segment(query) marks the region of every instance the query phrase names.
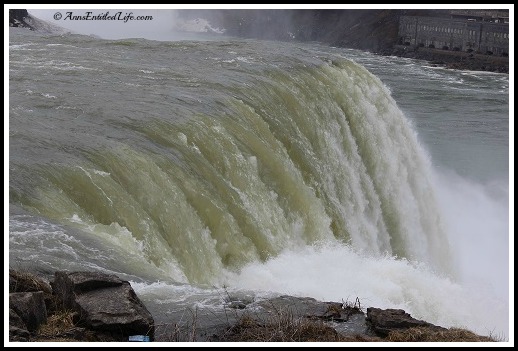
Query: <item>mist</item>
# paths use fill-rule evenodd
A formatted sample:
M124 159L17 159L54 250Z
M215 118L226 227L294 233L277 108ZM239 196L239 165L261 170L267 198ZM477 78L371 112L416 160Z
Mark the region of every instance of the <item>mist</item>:
M178 10L172 9L156 9L152 10L136 9L71 9L41 10L27 9L31 16L46 22L53 26L58 26L73 34L92 35L104 39L116 39L139 38L163 41L172 41L194 39L193 34L206 32L221 33L219 29L210 27L208 22L194 19L187 21L180 18ZM73 20L70 16L86 16L89 12L91 16L103 15L116 16L117 20ZM150 16L145 20L135 20L139 16ZM62 15L58 21L54 17L58 12ZM133 20L128 19L133 16Z
M449 244L452 249L455 274L451 276L440 274L424 264L389 256L370 256L342 243L330 243L293 250L287 250L266 262L254 262L247 265L238 273L228 273L224 284L254 291L268 290L291 295L309 296L326 301L353 301L358 297L364 307L375 306L381 308L401 308L416 318L446 327L466 328L482 335L496 335L505 339L509 339L509 254L508 195L492 189L496 184L480 185L450 172L434 172L434 185L448 235Z
M498 181L481 184L461 177L452 171L444 171L436 175L436 190L448 231L450 244L454 249L459 281L468 287L483 287L505 300L509 300L509 205L509 194L504 183Z
M376 51L391 48L398 38L399 16L404 15L442 15L447 10L366 9L341 9L247 9L177 10L181 18L206 18L212 26L225 28L225 33L230 36L270 40L293 41L317 41L329 45Z

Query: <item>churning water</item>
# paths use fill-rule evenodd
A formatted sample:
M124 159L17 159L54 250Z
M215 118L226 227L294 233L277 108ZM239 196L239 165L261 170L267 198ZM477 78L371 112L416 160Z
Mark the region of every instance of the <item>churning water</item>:
M359 298L363 306L404 309L414 317L447 327L465 327L481 334L509 335L509 75L447 70L416 61L322 46L249 40L183 41L170 42L139 39L106 40L80 35L47 35L11 28L9 46L9 266L50 273L56 270L100 270L129 279L143 301L166 320L169 312L192 306L221 306L221 289L261 296L284 293L336 301Z

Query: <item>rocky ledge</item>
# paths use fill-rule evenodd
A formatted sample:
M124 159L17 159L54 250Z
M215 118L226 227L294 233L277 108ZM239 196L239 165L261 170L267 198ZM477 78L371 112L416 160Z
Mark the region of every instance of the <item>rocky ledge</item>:
M27 22L30 22L30 15L29 15L27 10L25 9L10 9L9 12L9 26L12 27L17 27L30 28L28 29L34 30L33 26Z
M9 341L16 341L127 341L130 335L144 335L154 340L154 322L152 316L137 296L128 281L124 281L113 275L95 272L56 272L53 281L49 283L31 274L9 270Z
M403 57L429 61L431 65L437 66L441 66L452 69L456 69L478 71L487 71L499 73L509 73L509 58L502 56L485 55L474 52L467 52L446 50L431 48L397 45L392 48L383 50L376 53L383 55Z
M283 296L255 302L234 299L229 296L225 322L218 318L201 329L196 329L196 320L185 324L178 321L156 325L152 315L136 294L128 281L121 280L117 276L99 272L55 272L53 281L48 281L31 273L9 270L9 342L69 341L74 342L124 342L136 337L138 341L170 342L177 341L278 341L335 341L339 342L422 341L497 341L490 337L480 336L463 329L448 329L414 318L402 309L383 309L368 307L365 313L358 299L353 303L323 302L310 298Z

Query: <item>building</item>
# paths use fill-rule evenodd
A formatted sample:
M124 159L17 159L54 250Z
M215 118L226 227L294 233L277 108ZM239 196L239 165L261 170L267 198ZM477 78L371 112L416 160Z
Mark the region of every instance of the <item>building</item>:
M465 14L459 13L457 14L452 14L450 18L415 16L401 16L399 23L399 43L419 47L425 47L449 50L475 52L485 54L491 54L501 56L507 56L509 52L509 24L505 16L484 17L480 13L478 16L468 13Z
M449 13L451 18L462 19L474 19L478 21L494 22L499 23L509 23L509 10L450 10Z

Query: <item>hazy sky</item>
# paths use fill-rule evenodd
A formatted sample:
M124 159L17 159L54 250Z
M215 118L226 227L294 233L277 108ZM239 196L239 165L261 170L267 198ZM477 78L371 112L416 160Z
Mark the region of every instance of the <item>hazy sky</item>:
M27 9L31 15L45 21L72 31L79 34L93 34L106 39L116 39L132 37L142 37L150 39L172 39L167 36L172 34L176 15L176 11L172 9L156 9L152 10L115 8L109 9L64 9ZM106 20L72 20L68 14L70 11L72 16L87 16L87 12L91 12L90 16L103 15L107 13L111 16L117 15L118 19ZM139 16L152 16L152 20L125 20L130 16L136 18Z

